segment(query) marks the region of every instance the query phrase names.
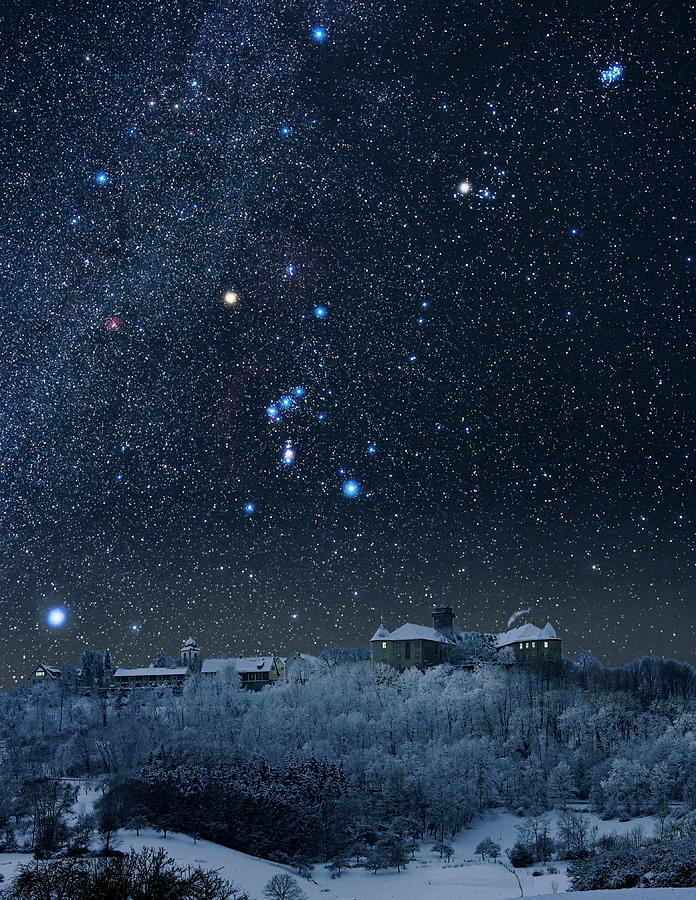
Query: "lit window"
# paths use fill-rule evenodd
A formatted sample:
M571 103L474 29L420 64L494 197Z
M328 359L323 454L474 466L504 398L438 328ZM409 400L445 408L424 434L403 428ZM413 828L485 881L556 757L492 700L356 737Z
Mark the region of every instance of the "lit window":
M382 643L382 649L387 649L387 643L388 642L384 641Z
M549 642L548 641L544 641L544 648L547 648L547 650L549 646Z
M536 648L536 642L532 642L531 645L532 648Z
M36 677L43 677L45 676L45 672L42 670L37 670L35 674Z

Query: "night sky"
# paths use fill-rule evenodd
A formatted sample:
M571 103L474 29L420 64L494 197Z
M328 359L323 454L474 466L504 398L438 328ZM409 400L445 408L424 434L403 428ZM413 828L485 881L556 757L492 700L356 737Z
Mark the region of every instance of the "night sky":
M22 678L40 661L73 662L85 648L109 648L119 663L144 664L193 633L206 653L317 652L328 644L365 645L382 613L388 626L429 620L431 602L450 602L466 630L502 630L511 612L528 606L537 625L551 618L571 655L587 647L610 665L647 653L694 660L694 323L691 294L696 253L690 217L693 123L689 108L691 26L681 5L644 2L403 2L278 0L69 2L15 3L4 17L0 94L1 481L0 600L4 633L0 685Z

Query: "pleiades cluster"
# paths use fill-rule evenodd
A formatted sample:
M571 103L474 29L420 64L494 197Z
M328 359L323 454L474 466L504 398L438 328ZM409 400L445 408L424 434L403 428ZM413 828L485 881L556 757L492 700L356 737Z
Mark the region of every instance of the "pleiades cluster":
M63 665L87 648L110 649L115 660L151 657L190 631L213 652L230 646L247 655L361 644L379 620L423 621L434 601L457 607L460 627L499 631L514 610L531 607L531 619L556 622L568 654L587 647L611 665L648 653L694 660L693 220L690 196L692 125L685 68L692 31L680 4L570 3L557 10L539 3L220 0L67 2L59 5L27 0L7 15L0 96L2 398L0 402L0 595L6 632L0 686L21 680L38 660Z

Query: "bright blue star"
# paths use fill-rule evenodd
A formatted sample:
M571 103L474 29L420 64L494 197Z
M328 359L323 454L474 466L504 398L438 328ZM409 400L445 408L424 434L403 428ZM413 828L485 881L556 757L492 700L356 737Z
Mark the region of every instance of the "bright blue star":
M288 409L293 406L293 402L292 397L286 395L281 398L279 402L280 406L284 409Z
M96 183L102 186L108 185L110 181L110 177L107 172L103 171L99 171L94 174L93 178Z
M283 125L279 127L279 132L282 136L286 137L290 135L292 131L291 127L287 125Z
M357 497L361 491L361 485L355 479L347 479L342 486L342 491L345 497L351 499Z
M321 305L316 305L313 309L313 314L317 319L321 319L325 318L328 314L328 307Z
M319 43L324 42L327 36L327 31L324 27L320 26L314 26L311 31L311 35L314 42Z
M368 445L367 450L366 452L371 455L375 455L377 451L377 449L376 444L372 443Z
M281 462L283 466L290 466L294 463L296 454L294 449L290 441L287 441L283 449L281 458Z
M47 622L51 627L56 628L60 627L65 624L67 617L67 613L65 609L61 607L54 607L47 612Z
M564 316L565 314L565 318L568 319L572 317L572 311L570 310L566 310Z
M305 388L302 386L298 386L293 389L293 393L296 397L300 397L304 396L305 392Z
M286 267L285 272L287 277L291 278L292 277L296 274L296 268L294 264L288 264Z
M318 413L316 416L317 420L321 422L325 421L326 417L327 416L323 413Z
M245 503L243 508L246 515L251 515L256 511L256 507L255 502L249 501Z
M266 415L270 418L277 418L279 413L278 407L274 404L270 404L266 409Z
M623 66L617 63L615 63L601 71L599 76L602 83L607 84L612 84L622 79L623 74Z
M130 630L135 633L139 633L141 629L141 625L137 623L134 623L130 625Z
M78 216L74 216L69 219L69 224L75 227L78 223L79 225L80 217Z
M577 236L579 233L579 229L576 227L571 227L569 230L569 234L572 236Z
M422 309L427 309L429 305L429 301L422 301L421 304L420 303Z

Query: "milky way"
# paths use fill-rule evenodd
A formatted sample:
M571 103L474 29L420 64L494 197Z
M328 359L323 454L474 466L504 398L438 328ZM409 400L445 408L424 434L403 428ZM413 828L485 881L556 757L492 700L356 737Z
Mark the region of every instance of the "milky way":
M8 637L0 684L23 677L36 661L71 662L87 647L110 648L118 662L144 662L193 633L206 652L315 651L330 643L363 644L378 622L426 621L432 601L453 603L462 628L493 630L522 606L557 625L569 653L587 646L611 664L643 652L694 659L693 490L693 249L688 180L692 127L683 72L691 28L676 5L656 16L653 4L572 3L557 12L533 3L213 2L23 3L5 23L7 49L0 88L2 207L1 600Z

